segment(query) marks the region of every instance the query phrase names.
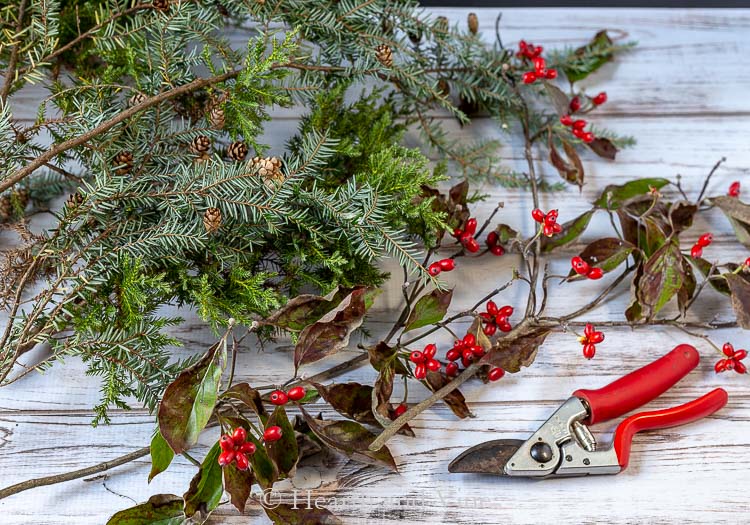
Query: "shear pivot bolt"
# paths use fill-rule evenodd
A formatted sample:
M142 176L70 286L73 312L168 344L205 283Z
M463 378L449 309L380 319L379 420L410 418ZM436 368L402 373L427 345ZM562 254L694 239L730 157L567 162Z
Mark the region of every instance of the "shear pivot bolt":
M540 463L546 463L552 460L553 455L551 447L547 443L543 442L536 442L530 449L530 454L532 458L536 461Z

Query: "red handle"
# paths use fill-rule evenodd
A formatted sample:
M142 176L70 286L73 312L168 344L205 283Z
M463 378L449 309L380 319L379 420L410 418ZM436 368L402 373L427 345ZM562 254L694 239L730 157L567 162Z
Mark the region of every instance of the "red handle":
M720 387L701 397L692 401L679 406L657 411L642 412L631 416L622 421L615 431L614 446L618 461L623 470L628 466L632 440L633 436L639 431L666 428L686 424L710 415L722 408L727 403L728 397L727 392Z
M657 360L597 390L589 390L583 389L575 391L573 395L583 399L589 404L589 417L584 423L592 424L613 419L647 403L662 394L696 367L700 358L696 349L689 345L683 344L676 347L669 353Z

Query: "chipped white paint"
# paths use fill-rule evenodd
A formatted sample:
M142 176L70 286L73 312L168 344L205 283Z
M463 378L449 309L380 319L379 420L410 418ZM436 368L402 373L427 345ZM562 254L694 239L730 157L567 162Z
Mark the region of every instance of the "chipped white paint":
M555 333L544 345L534 366L491 386L472 384L463 389L477 418L458 421L442 405L425 412L413 423L417 438L396 437L391 445L401 472L399 476L331 457L325 469L301 466L296 478L278 488L286 501L293 501L296 489L299 504L322 497L347 523L367 524L630 523L747 523L747 455L750 450L750 379L735 374L716 377L711 368L717 355L700 341L692 340L704 357L698 369L651 406L658 408L684 402L721 385L731 393L728 406L712 417L689 426L637 436L630 468L622 475L538 482L447 474L447 463L467 446L496 437L521 438L536 428L576 387L596 387L665 353L687 337L678 331L652 327L646 330L609 329L595 360L586 363L573 336ZM562 220L576 214L608 183L633 177L682 175L684 188L697 192L705 174L721 155L729 158L711 186L719 191L738 178L750 190L750 106L746 97L750 78L750 10L666 10L508 9L503 16L503 40L510 45L522 37L545 46L578 45L599 28L620 28L640 46L590 81L591 90L607 89L611 99L592 120L620 132L636 135L639 145L621 154L615 164L586 157L587 183L581 198L575 190L544 197L545 207L560 207ZM30 478L76 469L129 452L148 443L154 419L142 410L114 413L113 425L94 429L89 426L98 388L97 380L83 376L81 363L72 361L41 376L30 376L10 388L0 389L0 484L4 486ZM148 457L95 478L41 488L0 501L3 524L103 524L111 513L160 492L183 493L194 468L182 459L147 486ZM513 257L483 260L447 276L457 284L454 306L460 309L510 276ZM270 348L262 358L249 346L240 358L239 379L261 384L286 381L292 369L288 350ZM743 260L748 254L735 244L725 218L713 213L694 226L695 236L709 229L717 234L710 256ZM506 204L500 219L530 230L528 194L483 187ZM564 313L585 302L600 284L583 283L551 291L550 313ZM380 299L369 325L375 335L386 331L401 303L397 282ZM185 352L198 351L212 342L211 332L193 318L174 333L185 342ZM269 523L256 505L243 516L223 504L210 522L232 524ZM271 125L267 140L279 147L293 130L295 114L286 111ZM725 303L710 292L702 299L701 318L731 319ZM465 130L455 127L456 140L498 135L495 124L481 120ZM619 319L627 300L626 290L589 317L593 319ZM501 135L505 163L523 170L519 142ZM481 9L481 30L491 36L497 10ZM746 333L730 330L715 337L747 346ZM504 302L519 305L526 291L516 286L503 295ZM347 380L373 381L372 370L356 369L346 376ZM434 10L464 24L468 9ZM584 241L608 229L607 220L600 220ZM35 97L16 114L33 118ZM418 402L426 393L415 388L408 400ZM480 216L495 205L490 201L477 209ZM562 255L554 267L562 271L568 266ZM325 366L351 357L351 353L325 362ZM605 441L614 424L604 426ZM203 447L216 436L202 438ZM324 367L317 363L308 374Z

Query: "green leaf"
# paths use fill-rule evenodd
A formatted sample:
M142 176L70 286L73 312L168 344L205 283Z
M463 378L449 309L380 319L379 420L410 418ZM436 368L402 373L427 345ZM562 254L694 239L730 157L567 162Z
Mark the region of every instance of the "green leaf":
M158 411L159 431L175 453L183 453L196 443L199 435L209 421L217 400L221 377L226 363L226 340L222 339L211 347L202 359L182 372L165 390Z
M374 440L376 436L358 423L353 421L325 421L313 418L300 406L300 410L305 421L309 426L311 431L326 445L356 461L371 465L385 467L395 472L398 471L394 458L388 448L384 446L379 451L371 451L368 447Z
M717 268L713 267L712 270L712 264L703 258L699 258L687 257L686 259L696 268L700 271L704 278L709 278L709 273L711 277L715 277L721 275ZM729 287L725 279L710 278L709 281L709 285L721 294L727 295L731 294Z
M252 469L248 469L244 471L239 470L232 464L222 469L223 471L224 489L230 496L230 500L232 504L240 513L244 513L246 504L250 496L253 483L254 483L254 474Z
M179 525L185 523L186 519L183 512L183 499L178 496L170 494L160 494L153 496L145 503L120 511L115 514L108 520L107 525Z
M733 228L738 241L746 247L750 247L750 206L742 202L737 197L721 196L710 199L710 202L716 206L725 214Z
M287 416L285 409L281 406L277 406L265 426L268 427L276 425L280 427L282 431L282 436L280 440L266 444L266 449L269 457L276 466L276 470L280 475L285 476L289 475L295 467L299 458L297 443L293 427Z
M548 328L533 327L524 329L521 333L516 336L508 338L500 338L485 356L480 360L480 364L488 364L493 366L502 368L506 371L512 373L516 373L520 371L522 367L528 367L534 362L539 348L543 343L551 330Z
M218 463L218 458L221 452L220 444L216 442L205 457L198 471L191 481L187 492L183 495L184 503L184 512L187 517L198 521L198 523L203 523L218 505L223 494L222 475L222 468ZM200 516L195 517L196 513Z
M304 505L294 506L282 504L270 506L263 506L268 517L273 521L274 525L339 525L343 522L328 510L319 506L315 503L309 506L305 503Z
M361 325L366 312L371 305L374 297L380 292L369 287L358 287L342 300L340 304L326 314L316 322L302 330L299 336L294 357L295 370L304 364L312 363L337 352L347 346L351 333Z
M161 434L158 428L157 429L150 445L150 451L152 466L148 479L149 484L154 477L167 469L170 465L174 457L174 453L167 442Z
M641 316L650 320L657 314L682 287L685 279L682 266L683 258L678 246L672 242L668 242L653 254L642 266L642 273L637 284L638 302L642 310Z
M506 224L500 224L496 227L495 231L498 235L498 243L505 245L510 241L518 238L519 235L518 232Z
M542 251L546 253L575 241L586 230L595 211L596 210L589 210L572 220L561 225L563 229L561 233L550 237L541 237L541 243Z
M453 293L453 289L444 291L436 289L430 293L423 296L417 301L409 315L403 332L405 332L436 323L442 320L446 313L450 305Z
M592 242L581 252L580 257L591 266L595 266L601 268L604 272L609 272L615 269L626 260L631 253L636 249L633 245L626 241L621 240L617 238L603 238ZM579 276L572 269L568 278Z
M570 82L574 83L584 79L588 76L613 59L613 43L606 30L602 30L595 35L589 43L574 50L565 59L565 63L563 67L563 71Z
M723 274L731 292L731 302L737 319L738 325L744 329L750 329L750 283L740 276L732 273Z
M648 193L653 188L659 189L668 184L669 180L661 178L643 178L630 181L622 185L608 185L603 191L599 198L594 202L594 206L614 211L629 199Z

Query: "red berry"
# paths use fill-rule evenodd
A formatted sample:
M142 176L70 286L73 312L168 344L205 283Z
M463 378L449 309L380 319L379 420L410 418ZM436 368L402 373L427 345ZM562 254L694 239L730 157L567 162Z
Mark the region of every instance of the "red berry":
M238 470L243 471L247 470L249 466L249 462L247 456L241 452L237 452L235 457L236 461L236 465Z
M454 229L453 234L454 237L459 238L462 236L463 232L464 231L459 228L455 228L457 229Z
M420 380L425 378L426 376L426 369L424 364L419 364L415 366L414 372L414 376L415 378Z
M582 140L586 133L584 130L578 129L573 129L572 132L574 136Z
M471 333L467 333L463 338L462 341L462 345L468 346L472 346L476 343L476 339L475 335ZM489 309L489 304L488 307Z
M587 124L587 121L582 119L578 119L573 122L572 126L574 130L583 130Z
M545 216L544 219L544 223L548 225L556 224L559 213L557 209L552 209L554 210L550 210Z
M499 314L495 317L495 324L499 325L499 324L507 322L507 316Z
M500 256L504 255L505 251L503 247L499 245L495 245L490 248L490 252L494 255L496 256Z
M698 258L702 256L703 251L701 247L697 244L695 244L691 249L691 257L696 258Z
M474 354L470 347L466 349L464 349L462 353L462 357L463 361L467 361L471 362L474 358Z
M512 328L511 324L509 322L505 321L506 322L500 323L498 324L498 328L503 332L509 332L513 329Z
M578 111L581 107L581 102L579 97L577 96L576 96L571 99L569 105L571 113L574 113Z
M459 368L458 364L454 362L451 362L446 365L446 367L445 371L448 376L454 376L458 375L458 372Z
M732 359L726 359L725 362L725 367L727 370L731 370L734 369L736 362Z
M563 115L560 119L561 124L567 127L572 126L573 122L573 120L571 116L567 114Z
M588 338L595 332L595 328L593 324L589 323L587 323L584 328L584 335Z
M498 243L499 239L499 234L495 231L491 231L488 235L486 239L486 242L488 246L494 246Z
M725 355L729 357L733 357L734 353L734 348L732 344L730 343L725 343L722 348L722 351Z
M394 409L394 413L395 417L399 417L404 414L407 410L407 406L403 403L401 403Z
M297 386L290 389L287 393L288 398L294 401L298 401L304 398L306 394L306 390L301 386Z
M426 358L424 354L422 352L418 351L415 350L410 353L410 359L413 363L418 364L420 364L424 362Z
M264 432L263 436L263 440L267 442L271 442L278 441L282 436L282 429L278 426L272 426L267 428Z
M602 277L604 273L602 269L597 267L592 267L586 274L587 278L594 280L598 280Z
M583 346L583 354L586 359L592 359L595 355L596 349L594 344L588 343Z
M586 132L582 135L581 139L586 143L590 143L594 141L595 137L593 133L590 132Z
M472 364L473 360L474 359L467 359L463 357L462 358L462 365L466 368L470 366Z
M528 51L528 44L523 40L522 39L519 43L519 49L521 52L525 52Z
M439 261L438 262L439 265L442 271L451 271L456 268L455 267L455 260L453 259L447 258L449 259L443 259Z
M497 328L495 324L488 324L484 326L483 331L487 336L491 336L495 334Z
M744 262L744 266L750 266L750 257L748 257Z
M743 349L742 349L735 351L732 357L735 361L739 361L744 359L747 355L747 351Z
M232 449L221 453L218 459L219 465L223 467L229 465L234 461L235 457L235 453Z
M712 242L714 236L710 233L706 233L702 235L701 235L696 243L698 245L701 247L705 247L709 246Z
M557 70L554 69L550 69L545 72L545 77L548 79L555 79L557 76L558 75Z
M537 222L540 223L544 222L545 216L544 212L541 209L537 208L533 210L532 210L531 214L533 219Z
M472 352L475 357L480 358L484 356L485 352L483 347L479 345L475 345L470 348Z
M441 363L438 361L434 359L429 359L426 364L426 368L433 372L438 371L441 367Z
M437 348L435 344L429 344L424 347L424 348L422 352L425 358L430 359L434 358L436 354L437 350Z
M272 404L277 405L284 405L288 402L288 398L287 394L280 390L276 390L271 393L269 397Z
M589 338L589 342L595 344L601 343L605 338L604 334L601 332L593 332Z
M465 227L464 232L473 235L476 231L477 226L477 222L476 218L469 218L466 223Z
M256 449L256 445L252 442L244 442L240 447L239 451L245 454L250 455L251 455L255 453Z
M522 77L522 81L526 84L530 84L534 83L537 79L537 75L535 72L531 71L529 72L525 72Z
M235 445L233 440L231 436L226 434L221 436L219 443L222 450L226 452L226 451L233 450Z
M551 237L555 235L555 225L545 225L543 228L543 234L548 237Z
M465 243L465 247L468 251L472 253L477 253L475 252L479 251L480 247L477 241L472 237Z
M539 56L534 58L532 62L536 73L538 76L542 76L546 67L546 60L542 57Z
M232 434L232 438L235 445L236 446L240 445L245 442L247 437L247 433L245 429L241 427L237 427Z
M491 300L487 302L486 306L486 310L491 316L495 316L498 312L498 308L495 302Z
M606 92L601 92L595 96L592 100L593 104L598 105L596 106L603 104L607 101L607 96Z
M739 181L735 181L729 186L728 195L733 197L737 197L741 194L740 193L741 186Z
M513 315L514 310L512 306L508 305L505 305L498 310L498 315L505 317L509 317Z
M571 260L571 264L573 269L577 274L584 275L588 273L590 269L588 263L583 260L580 256L574 256Z
M737 373L744 374L748 371L747 370L746 366L742 363L738 361L734 361L734 369Z
M455 361L461 357L461 353L457 348L453 348L446 353L446 359L452 362Z
M726 370L727 360L725 359L719 359L721 360L717 361L714 368L716 373L720 373Z
M502 378L505 374L505 371L501 368L497 367L491 369L488 374L488 379L493 382L498 380Z
M431 263L428 268L428 272L431 276L435 277L440 274L442 270L440 265L437 263Z
M535 56L539 56L543 51L543 46L535 46L533 52L533 53Z

